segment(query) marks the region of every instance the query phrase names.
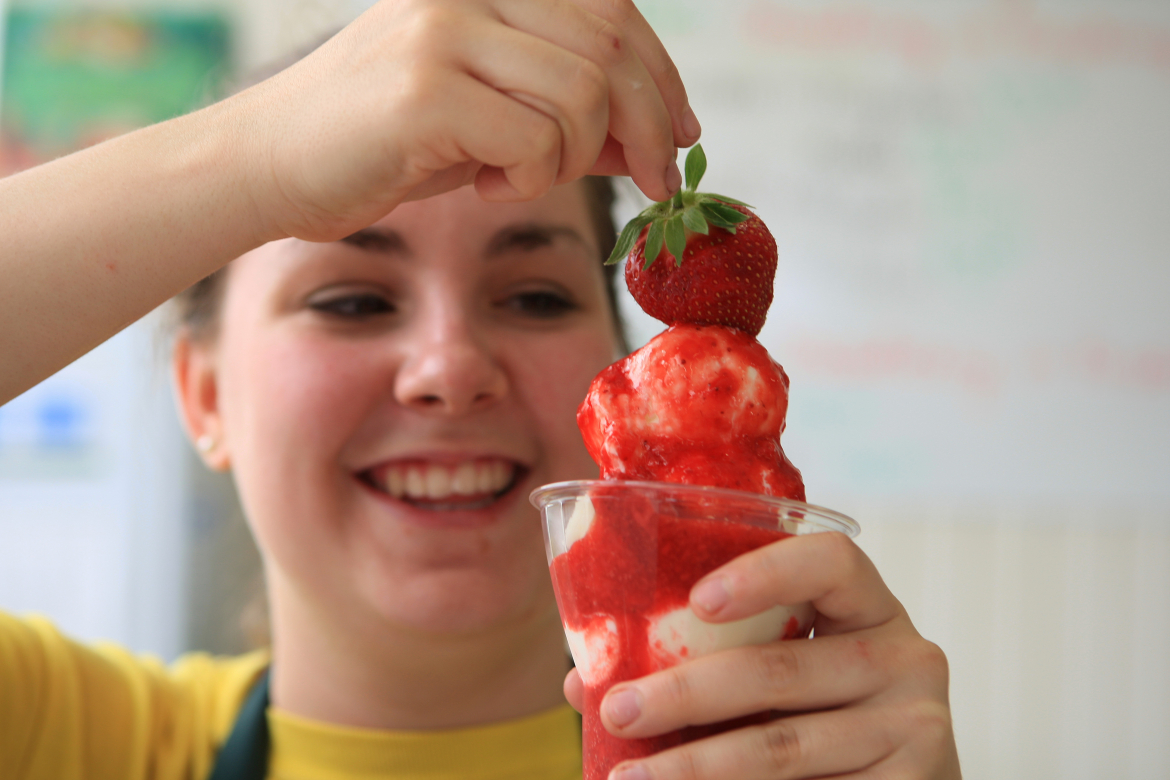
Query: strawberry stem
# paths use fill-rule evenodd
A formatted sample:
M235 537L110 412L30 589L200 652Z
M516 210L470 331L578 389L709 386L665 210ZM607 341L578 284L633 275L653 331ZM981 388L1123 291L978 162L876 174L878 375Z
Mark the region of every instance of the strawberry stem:
M696 144L688 153L685 163L686 188L664 201L653 204L627 224L622 231L606 264L615 264L631 253L643 229L649 226L644 251L646 269L655 261L664 248L675 257L675 263L681 265L687 229L693 233L708 234L710 224L734 235L737 224L750 218L727 204L734 204L752 208L749 204L717 194L695 192L706 170L707 160L701 144Z
M685 164L686 189L690 192L695 192L705 172L707 165L707 161L703 150L701 144L696 144L688 153Z

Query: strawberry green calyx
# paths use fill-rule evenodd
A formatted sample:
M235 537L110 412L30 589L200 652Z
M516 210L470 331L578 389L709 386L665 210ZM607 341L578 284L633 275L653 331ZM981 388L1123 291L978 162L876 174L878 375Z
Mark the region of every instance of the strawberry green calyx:
M653 204L628 223L622 231L606 264L615 264L628 255L644 229L649 226L645 247L645 268L649 268L665 248L668 254L674 257L676 266L681 266L687 240L687 231L707 235L711 225L735 234L737 225L750 217L726 204L734 204L750 208L755 208L736 199L712 193L695 192L706 170L707 160L700 144L696 144L688 153L685 163L686 187L667 200Z

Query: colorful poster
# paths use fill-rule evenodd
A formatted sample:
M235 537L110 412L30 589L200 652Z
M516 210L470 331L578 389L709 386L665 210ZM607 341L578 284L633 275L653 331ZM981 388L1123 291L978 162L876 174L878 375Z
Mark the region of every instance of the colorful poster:
M0 174L12 172L98 142L136 128L182 114L209 102L218 92L230 68L229 26L224 17L210 13L186 14L167 12L114 12L15 7L10 10L6 19L0 106Z

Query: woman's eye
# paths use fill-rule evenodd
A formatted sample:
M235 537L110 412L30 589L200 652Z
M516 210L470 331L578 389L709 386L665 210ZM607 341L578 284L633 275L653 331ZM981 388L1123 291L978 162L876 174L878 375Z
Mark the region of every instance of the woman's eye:
M551 291L530 291L516 294L506 299L506 306L517 313L539 318L554 318L569 312L576 308L575 304L565 296Z
M384 314L393 313L396 309L384 296L373 293L360 293L333 297L318 301L311 301L308 306L315 311L343 318L364 318Z

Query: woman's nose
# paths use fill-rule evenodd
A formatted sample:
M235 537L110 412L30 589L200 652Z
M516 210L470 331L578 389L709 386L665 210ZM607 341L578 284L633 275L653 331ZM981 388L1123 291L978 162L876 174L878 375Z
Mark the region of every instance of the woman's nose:
M431 337L417 340L416 345L400 366L395 381L394 393L399 403L421 412L454 415L475 411L491 406L508 392L508 383L506 373L487 347L472 331L468 324L445 323L431 329Z

